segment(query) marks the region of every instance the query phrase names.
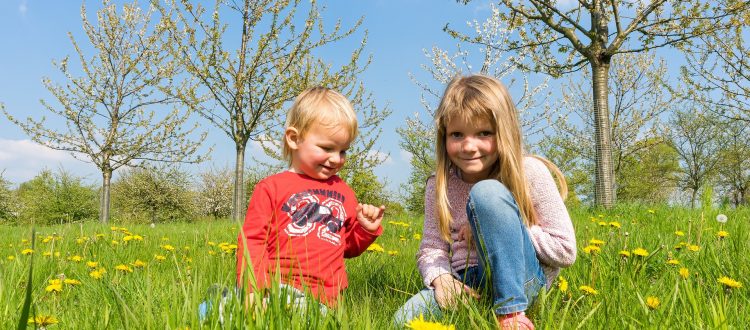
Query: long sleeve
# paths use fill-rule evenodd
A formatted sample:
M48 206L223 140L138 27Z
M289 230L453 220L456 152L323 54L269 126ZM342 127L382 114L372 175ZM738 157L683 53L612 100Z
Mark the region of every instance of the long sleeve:
M267 248L269 244L271 225L273 220L274 214L271 196L268 185L260 183L256 186L249 203L244 224L238 238L237 269L237 283L239 287L243 285L242 281L243 273L246 268L246 259L251 261L253 274L256 282L257 288L263 288L268 286L269 280L267 273L270 257ZM252 286L248 285L248 290L252 291ZM253 283L248 280L247 284Z
M360 255L383 233L383 228L381 225L375 233L370 232L360 225L356 219L352 219L352 223L351 227L348 231L346 242L346 247L344 253L344 258L352 258Z
M527 157L525 164L526 174L530 187L531 197L538 220L538 224L528 228L539 259L546 266L558 268L571 266L576 258L576 242L574 230L569 214L551 174L545 165L538 159Z
M425 286L430 287L433 280L439 276L446 273L451 274L452 272L450 254L450 244L442 239L438 225L435 208L435 179L432 177L427 180L425 191L425 201L424 222L422 234L422 240L417 255L417 265L424 282Z

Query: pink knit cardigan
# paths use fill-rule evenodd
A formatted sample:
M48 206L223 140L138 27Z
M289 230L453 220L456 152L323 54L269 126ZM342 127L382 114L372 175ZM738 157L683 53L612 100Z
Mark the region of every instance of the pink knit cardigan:
M576 260L576 241L573 226L566 208L559 194L555 181L544 163L534 157L524 157L524 169L534 208L537 214L538 224L531 226L528 230L549 287L557 276L561 268L570 266ZM477 265L477 250L467 248L466 242L458 239L460 229L468 223L466 209L469 192L473 184L464 182L453 173L448 180L448 196L453 221L451 225L451 244L441 238L438 226L435 197L435 176L429 178L426 185L425 212L422 240L417 255L417 265L425 285L430 288L433 280L443 274L452 274L456 277L456 272L465 268Z

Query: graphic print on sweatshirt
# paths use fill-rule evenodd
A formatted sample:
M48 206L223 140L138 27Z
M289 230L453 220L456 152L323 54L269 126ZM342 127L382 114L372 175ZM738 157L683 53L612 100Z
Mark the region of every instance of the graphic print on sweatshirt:
M315 189L294 194L286 201L282 207L282 211L286 212L292 221L285 227L284 232L290 236L306 236L315 231L318 238L337 246L341 244L341 237L338 233L343 225L346 213L343 203L343 196L339 193L334 191ZM321 203L318 196L324 199Z

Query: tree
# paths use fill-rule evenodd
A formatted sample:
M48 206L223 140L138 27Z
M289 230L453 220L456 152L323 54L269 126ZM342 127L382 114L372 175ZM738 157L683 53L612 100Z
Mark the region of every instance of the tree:
M617 177L618 186L617 191L618 201L655 205L667 203L672 196L676 188L675 182L680 169L677 152L667 143L663 143L663 138L657 137L659 143L654 143L652 147L624 157L621 162Z
M717 119L708 112L702 112L696 102L686 101L684 109L674 113L670 123L670 143L678 155L681 168L677 176L677 187L689 191L690 195L690 206L694 207L700 190L706 185L714 174L719 163L716 158L719 142L715 123Z
M746 126L750 119L750 49L746 47L747 37L746 26L742 25L733 29L727 30L717 34L702 36L695 47L695 51L686 54L687 64L681 67L681 72L683 80L689 88L682 93L683 97L690 98L706 104L708 109L713 110L720 115L731 120L743 120ZM746 12L742 21L746 22L750 20L750 13Z
M190 190L191 186L189 174L174 168L133 168L123 172L113 185L113 191L116 193L112 203L122 216L132 219L141 219L152 223L177 220L191 219L196 212L195 199L194 193Z
M411 164L412 170L407 184L401 185L404 190L407 209L413 212L423 212L425 181L434 171L434 144L435 133L432 119L445 87L454 76L474 72L494 77L505 82L516 93L514 100L522 122L522 127L525 137L541 134L550 118L551 110L545 103L548 94L544 94L548 83L545 79L537 85L532 85L526 75L517 71L512 58L506 58L504 53L498 50L500 44L508 42L511 32L500 22L491 17L484 22L469 22L469 30L475 31L474 39L483 45L471 51L465 49L459 44L454 52L436 47L424 52L429 64L420 66L429 76L428 81L420 81L414 74L410 77L422 91L421 100L424 111L415 113L411 118L407 118L405 125L397 128L397 132L400 136L400 147L411 154ZM527 56L521 52L517 57Z
M154 9L145 12L135 3L124 5L120 14L115 5L103 0L103 7L97 13L96 25L89 21L85 5L81 7L83 29L95 53L90 59L70 32L69 37L79 57L83 76L75 77L69 67L67 57L54 64L69 81L59 86L46 77L42 82L59 104L41 101L48 111L62 118L67 126L65 130L46 125L44 117L37 119L28 118L22 122L5 113L10 120L21 128L36 142L54 149L68 151L78 158L94 164L102 173L102 183L100 203L100 222L109 222L110 196L110 184L113 172L123 166L137 166L144 161L155 161L193 163L202 159L194 154L205 136L195 141L189 139L197 127L185 129L190 113L176 108L167 112L165 106L176 104L184 94L192 94L188 83L176 84L174 80L182 74L180 67L165 49L165 20L155 22L151 19Z
M199 174L199 181L197 191L198 206L202 215L212 216L214 218L225 218L230 216L232 203L232 188L233 172L228 168L212 168Z
M369 64L369 59L363 66L359 63L365 40L352 53L349 61L337 69L314 55L314 51L352 35L361 24L361 20L348 30L342 30L339 21L329 33L325 31L321 14L315 0L311 1L304 19L296 15L302 4L301 0L217 1L210 11L187 0L171 0L169 5L177 10L171 23L174 56L179 57L188 73L197 78L208 97L188 99L200 114L210 123L224 132L235 144L235 158L232 220L241 221L246 205L243 181L245 154L248 141L270 140L274 129L281 125L280 109L304 89L316 85L331 87L350 97L353 103L364 95L362 87L355 84L357 75ZM236 14L243 22L237 30L228 30L221 17L226 14ZM228 41L238 38L239 47Z
M748 197L750 197L750 128L745 121L730 120L723 122L720 126L720 145L717 156L719 165L717 165L718 179L718 183L720 188L727 196L728 201L735 207L748 204Z
M0 220L9 220L15 217L14 215L15 209L14 194L11 188L11 183L3 177L4 171L0 171Z
M531 56L532 61L528 64L517 62L521 66L539 72L545 72L555 77L579 70L588 65L592 71L591 81L593 92L593 122L596 153L596 204L610 208L616 201L614 192L615 182L612 154L610 117L608 104L609 96L608 77L612 58L618 54L636 53L666 46L687 47L694 38L730 28L739 24L741 15L745 14L750 5L745 1L725 0L717 2L706 2L698 0L683 1L679 0L625 1L580 0L573 4L539 0L518 1L510 0L500 1L508 11L493 10L493 16L508 24L511 29L518 29L518 38L508 43L492 46L504 51L522 50ZM445 26L447 30L463 40L483 44L487 43L460 34ZM460 0L465 3L470 0Z
M56 174L48 170L44 170L35 177L28 181L20 184L17 190L20 206L18 218L21 222L33 222L39 224L46 224L65 223L96 218L97 213L96 192L94 187L84 184L81 178L74 176L61 168Z
M640 159L653 148L664 142L660 117L671 109L671 97L667 90L662 87L666 77L666 66L664 61L656 61L652 53L622 54L612 61L608 79L612 108L610 113L611 133L610 139L611 143L613 170L616 181L626 180L623 169L626 159ZM546 149L568 150L571 155L578 155L581 159L574 168L578 170L585 170L590 173L596 166L596 140L589 133L594 130L594 119L591 110L593 97L591 87L584 82L591 79L590 71L583 67L582 74L584 79L570 79L568 83L563 85L561 99L558 107L569 115L553 124L554 138L544 142L552 144ZM620 190L626 185L618 184L614 192L615 196L619 196ZM586 196L596 196L592 191L580 191ZM585 187L594 188L593 184Z

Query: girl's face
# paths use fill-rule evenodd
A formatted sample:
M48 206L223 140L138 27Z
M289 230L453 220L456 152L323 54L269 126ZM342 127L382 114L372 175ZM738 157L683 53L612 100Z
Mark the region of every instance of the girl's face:
M329 127L319 124L315 124L306 132L303 138L296 133L296 129L287 129L286 138L292 152L291 170L296 173L304 174L315 179L325 180L336 174L344 165L346 158L346 152L349 147L350 143L349 135L346 129L341 125L334 127Z
M476 120L472 122L468 122L461 118L455 117L448 121L446 128L446 139L445 144L448 157L452 163L460 169L462 178L465 182L474 183L487 178L492 170L492 167L498 159L498 153L495 132L488 120Z

